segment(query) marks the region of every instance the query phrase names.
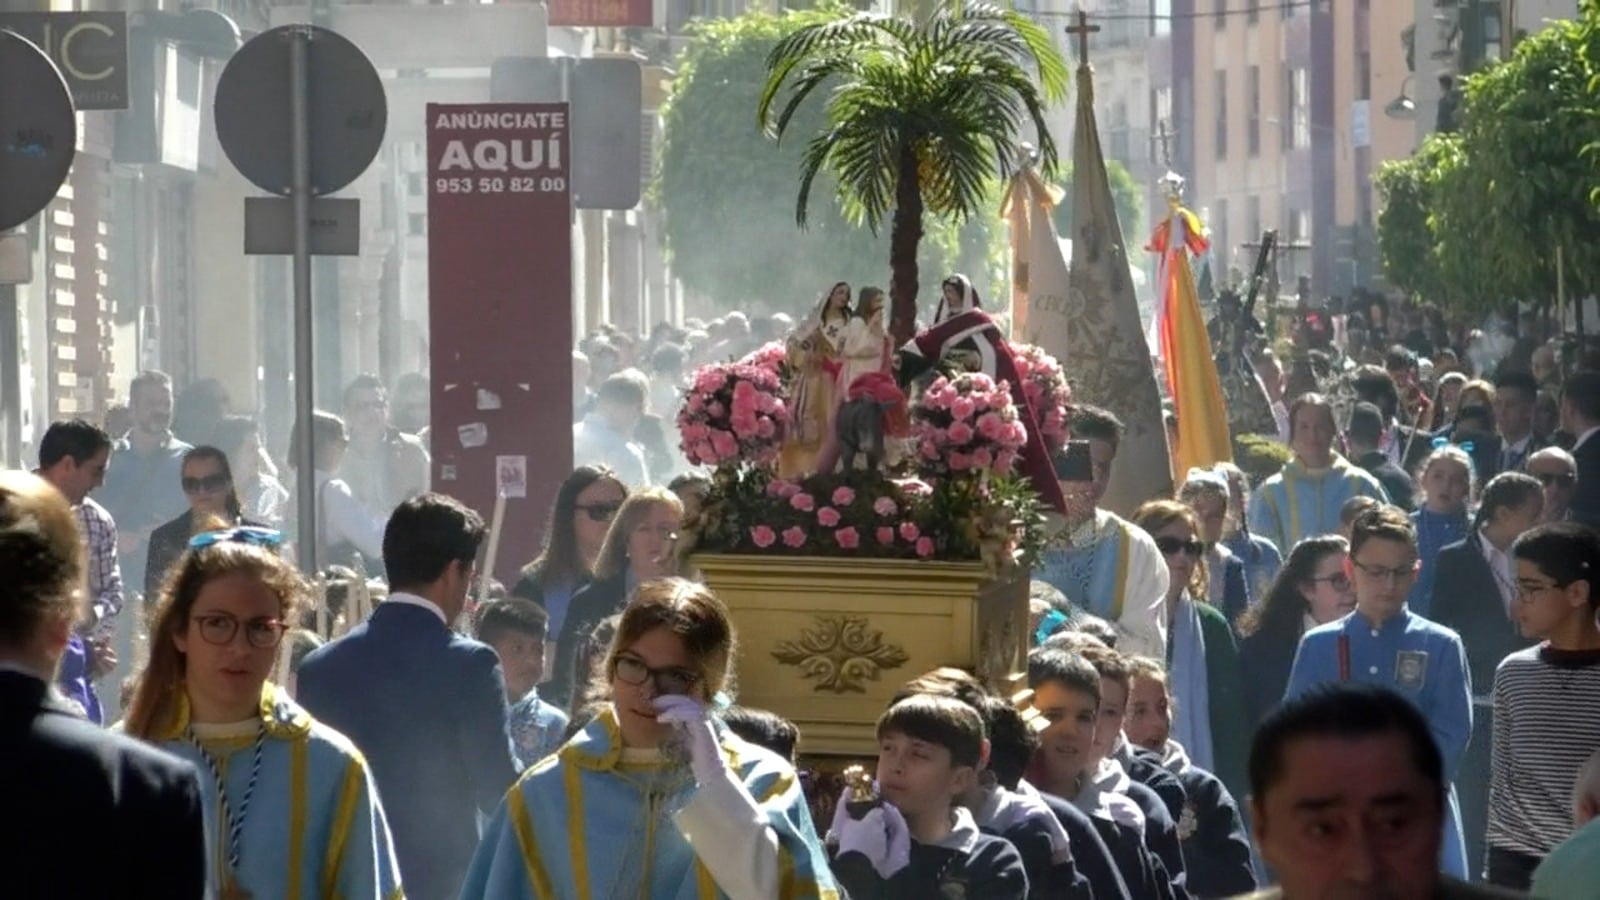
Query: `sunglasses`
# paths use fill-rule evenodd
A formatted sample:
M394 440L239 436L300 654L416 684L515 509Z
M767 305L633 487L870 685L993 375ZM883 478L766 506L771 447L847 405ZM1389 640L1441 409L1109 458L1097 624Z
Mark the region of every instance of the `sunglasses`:
M1570 473L1535 473L1535 477L1545 486L1558 485L1564 487L1572 485L1576 480L1576 476Z
M598 523L611 521L619 510L621 503L599 503L597 504L579 504L575 508L581 511L592 521Z
M181 479L182 490L187 494L207 493L223 489L230 483L229 477L221 473L216 473L199 478L185 477Z
M191 538L188 544L189 550L199 550L224 542L240 543L269 548L276 548L281 545L283 538L279 530L254 526L243 526L235 528L201 533Z
M1314 584L1326 582L1335 589L1342 592L1351 589L1352 583L1349 577L1344 572L1340 572L1324 577L1316 577L1308 579L1309 583Z
M1204 554L1204 544L1197 539L1184 540L1168 536L1155 538L1156 545L1164 556L1172 556L1181 552L1197 559Z

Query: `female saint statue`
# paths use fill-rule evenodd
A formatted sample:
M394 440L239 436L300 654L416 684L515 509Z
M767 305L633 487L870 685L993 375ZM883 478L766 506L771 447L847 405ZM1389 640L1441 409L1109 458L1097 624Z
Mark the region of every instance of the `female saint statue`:
M790 399L792 419L779 462L780 475L788 479L814 472L816 456L831 433L833 412L836 406L835 385L840 369L840 355L850 320L850 284L839 282L820 300L813 315L795 329L786 340L786 360L790 373Z

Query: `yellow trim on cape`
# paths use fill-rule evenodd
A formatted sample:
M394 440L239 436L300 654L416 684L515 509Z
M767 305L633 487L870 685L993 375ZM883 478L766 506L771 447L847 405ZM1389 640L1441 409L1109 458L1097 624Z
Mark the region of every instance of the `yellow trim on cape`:
M1299 540L1301 533L1299 519L1299 511L1292 485L1292 480L1297 477L1291 467L1286 465L1283 471L1283 479L1282 483L1284 495L1288 508L1288 518L1287 529L1284 533L1285 542L1291 545Z
M1124 612L1125 598L1128 583L1131 552L1131 524L1122 522L1119 526L1118 571L1111 618L1113 622L1120 621Z
M623 743L614 706L608 704L596 715L594 720L554 754L542 762L566 761L583 768L596 771L614 771L621 766ZM722 735L720 747L731 771L741 772L741 759L737 746L737 737L725 729L721 729ZM544 766L536 766L541 772Z
M262 687L258 713L265 723L267 735L275 739L294 740L309 736L312 726L312 717L291 699L286 692L270 681L265 681ZM186 688L181 682L176 689L176 696L171 719L152 736L152 742L181 740L190 723L191 707Z
M307 821L307 798L308 740L293 740L290 745L290 811L288 852L289 890L289 900L299 897L301 879L304 869L303 863L305 836Z
M347 843L357 804L365 779L359 760L352 759L347 767L333 821L325 863L322 891L324 897L334 897L342 865L343 855Z
M564 796L567 813L567 834L569 842L569 851L577 896L581 900L589 900L592 894L592 888L590 884L587 854L587 834L584 821L585 807L583 799L582 773L578 765L566 766L563 772Z
M513 827L534 895L542 900L556 896L552 884L539 852L523 791L514 789L509 794L507 800L507 815Z
M702 860L696 855L694 866L698 896L703 900L718 900L720 892L714 878Z

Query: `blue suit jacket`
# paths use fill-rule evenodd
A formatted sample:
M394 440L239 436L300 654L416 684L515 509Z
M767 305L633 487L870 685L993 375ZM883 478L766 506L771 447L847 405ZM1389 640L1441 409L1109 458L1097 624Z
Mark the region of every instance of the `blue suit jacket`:
M508 732L506 695L499 661L492 647L454 634L431 611L407 604L380 603L369 620L306 658L298 674L297 700L318 720L347 735L367 758L388 818L407 896L419 900L456 897L478 842L477 812L494 810L517 776Z

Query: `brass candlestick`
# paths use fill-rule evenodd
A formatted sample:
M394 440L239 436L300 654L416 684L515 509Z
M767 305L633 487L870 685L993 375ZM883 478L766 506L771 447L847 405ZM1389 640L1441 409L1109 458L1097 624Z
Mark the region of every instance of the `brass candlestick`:
M872 809L880 804L881 800L874 787L872 774L863 765L852 765L843 771L842 776L846 786L846 812L853 819L860 820Z

